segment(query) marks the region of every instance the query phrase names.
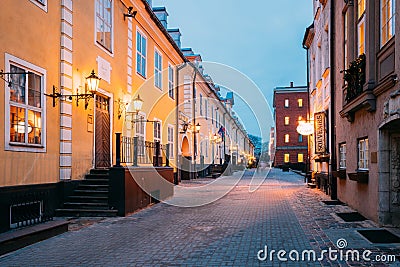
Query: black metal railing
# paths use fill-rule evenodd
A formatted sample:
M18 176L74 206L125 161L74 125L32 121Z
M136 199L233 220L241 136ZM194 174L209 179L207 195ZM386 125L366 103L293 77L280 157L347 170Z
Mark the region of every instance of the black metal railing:
M46 190L45 191L33 192L15 193L10 202L10 228L17 228L35 224L46 221L53 220L53 215L52 208L50 202L50 191Z
M351 62L349 68L342 71L344 74L343 79L345 80L346 84L344 91L344 103L347 103L362 94L363 90L363 86L366 80L365 70L366 64L366 58L365 54L361 54L357 59Z
M121 163L128 165L138 166L139 164L144 165L152 164L154 166L169 166L169 148L168 144L163 145L158 141L154 142L146 141L140 137L129 137L123 136L122 137L120 133L116 133L116 145L117 143L116 152L117 153L116 160L116 166L120 166Z

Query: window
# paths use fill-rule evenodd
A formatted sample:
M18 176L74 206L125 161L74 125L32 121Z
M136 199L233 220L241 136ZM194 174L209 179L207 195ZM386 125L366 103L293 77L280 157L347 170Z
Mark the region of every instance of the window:
M365 19L365 0L358 0L358 16L357 33L358 39L357 37L358 51L358 55L364 54L365 52L365 24L366 26Z
M144 156L145 154L145 114L143 113L139 113L137 116L137 120L138 120L135 124L136 133L135 134L137 138L138 136L138 155L140 156Z
M301 107L299 108L303 107L303 99L299 99L297 100L298 102L298 107Z
M343 144L339 144L339 168L342 169L346 169L346 143L341 143Z
M303 120L302 116L299 116L298 119L298 121L302 121Z
M284 106L286 108L290 107L289 106L289 99L285 99Z
M368 170L368 162L369 164L368 153L369 150L368 145L368 138L363 138L365 139L359 139L358 142L358 169L364 170Z
M285 125L289 125L289 122L290 118L288 117L284 117L284 123Z
M157 119L154 119L155 122L153 124L154 130L153 128L154 132L154 139L155 143L157 141L161 142L161 121Z
M6 129L6 150L41 152L45 152L45 132L43 128L46 124L43 104L44 102L43 96L45 81L45 77L46 71L33 65L10 55L6 54L6 59L8 71L12 73L9 77L11 83L10 87L6 87L6 119L7 124Z
M380 16L381 14L380 23L381 47L383 46L394 36L395 32L395 0L381 0L380 3Z
M47 12L47 0L31 0L32 4L33 3L40 8L46 12Z
M290 154L284 154L284 163L289 163L290 161Z
M111 52L112 50L112 0L97 0L96 3L96 42L98 43Z
M168 93L170 98L175 99L174 84L174 70L172 66L170 64L168 67Z
M203 97L201 93L200 95L200 116L204 115L203 114Z
M284 139L285 143L289 143L289 134L285 134L284 137Z
M344 23L343 40L344 40L343 43L344 63L344 69L347 69L348 61L348 49L347 45L348 35L348 14L347 10L343 17Z
M168 137L169 151L169 155L168 155L170 159L173 159L174 157L174 127L170 125L168 127Z
M301 143L303 142L303 135L299 134L298 138L298 142Z
M162 89L162 58L161 54L157 51L155 51L154 56L154 85L160 89Z
M299 153L298 156L298 160L299 164L300 162L304 162L304 155L301 153Z
M146 53L147 47L146 45L147 41L145 37L138 31L137 30L136 46L137 50L136 57L136 70L138 74L145 78L146 76Z

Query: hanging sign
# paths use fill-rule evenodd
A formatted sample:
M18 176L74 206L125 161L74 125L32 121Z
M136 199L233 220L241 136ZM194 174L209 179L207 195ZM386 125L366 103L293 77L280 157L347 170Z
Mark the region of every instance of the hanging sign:
M318 154L324 154L327 152L326 149L326 116L325 112L314 113L315 129L315 153Z

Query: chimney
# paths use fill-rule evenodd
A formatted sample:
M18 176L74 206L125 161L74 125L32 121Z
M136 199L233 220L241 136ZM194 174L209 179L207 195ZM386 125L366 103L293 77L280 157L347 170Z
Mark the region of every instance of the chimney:
M293 82L290 82L290 87L293 87Z
M168 29L168 32L179 48L181 48L181 34L179 28L175 28L177 29Z
M168 14L165 7L153 7L152 9L155 14L160 21L164 27L166 30L167 28L167 20Z

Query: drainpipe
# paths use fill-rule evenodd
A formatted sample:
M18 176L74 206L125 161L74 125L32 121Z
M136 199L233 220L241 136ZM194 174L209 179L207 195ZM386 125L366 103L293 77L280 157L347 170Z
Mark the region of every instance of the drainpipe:
M310 91L309 68L309 47L308 47L304 44L303 43L303 47L306 51L306 68L307 96L308 96L307 103L307 122L309 122L311 113L310 110ZM306 174L304 178L304 182L311 183L311 174L309 173L311 170L310 148L310 135L307 135L307 147L306 166Z
M335 14L335 7L334 2L336 1L331 0L330 2L331 6L330 10L331 14L330 15L330 25L331 29L330 34L330 89L330 114L331 120L330 118L331 127L330 125L331 133L331 141L330 143L331 147L330 151L331 153L331 173L337 170L337 166L336 143L336 126L335 113L336 115L335 106L335 71L335 55L334 57L335 45L334 41L335 39L335 26L334 22ZM331 191L331 200L337 199L337 178L332 176L330 185Z

